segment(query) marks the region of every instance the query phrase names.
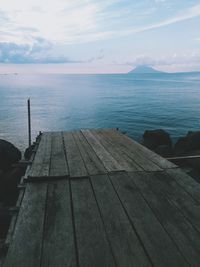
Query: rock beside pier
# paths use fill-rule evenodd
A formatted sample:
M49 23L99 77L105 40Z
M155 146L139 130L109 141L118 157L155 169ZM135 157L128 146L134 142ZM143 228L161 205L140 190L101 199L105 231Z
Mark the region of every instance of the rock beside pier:
M15 167L15 168L8 169L10 170L0 172L0 203L3 203L7 205L7 206L12 205L10 206L15 205L18 195L18 187L17 187L20 182L22 176L24 175L25 171L25 167Z
M10 168L12 164L17 163L21 158L21 153L18 148L17 148L12 144L9 142L5 140L0 139L0 169L2 170L6 170Z
M144 145L150 149L153 150L159 154L164 155L168 155L172 153L172 141L170 135L165 130L159 129L155 129L157 130L146 130L143 135L143 145Z
M195 156L200 155L200 131L196 131L194 132L190 131L184 136L179 138L173 146L169 133L163 130L159 129L157 130L145 131L143 135L143 145L154 151L158 154L164 157L179 157ZM197 181L200 182L200 158L186 158L184 159L180 159L175 161L176 164L187 172L191 176Z
M156 152L161 155L170 154L173 156L195 155L196 155L196 151L200 151L200 131L194 131L196 132L188 131L187 135L179 138L178 139L174 145L173 146L172 140L169 133L164 130L160 129L157 129L153 130L146 130L143 135L143 145Z
M200 131L196 131L196 132L189 131L185 137L180 137L177 141L174 146L174 150L175 154L180 155L187 152L193 151L200 150Z
M174 154L177 156L195 156L195 155L199 156L200 154L200 131L197 131L193 132L189 131L186 136L182 137L180 137L177 141L174 146ZM196 171L194 176L192 173L190 175L194 177L199 183L200 181L200 158L197 158L193 159L186 159L183 165L187 165L186 164L192 168L192 172Z
M19 191L17 186L20 182L21 178L25 172L25 167L22 166L12 165L18 162L21 158L21 152L14 145L7 141L0 139L0 267L1 265L1 255L4 250L4 243L10 222L11 218L11 215L9 211L10 207L15 207L18 196Z

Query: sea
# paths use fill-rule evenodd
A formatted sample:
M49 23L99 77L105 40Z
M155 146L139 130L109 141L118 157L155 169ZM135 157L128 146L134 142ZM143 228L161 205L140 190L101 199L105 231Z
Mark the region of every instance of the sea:
M30 98L31 104L31 118L32 140L34 140L39 131L63 131L93 128L118 128L129 136L138 141L142 141L142 136L145 130L159 129L163 129L169 132L174 142L176 141L178 137L183 136L189 131L193 131L200 130L200 73L176 73L172 74L162 73L157 73L153 74L123 74L79 75L53 74L0 74L0 139L5 139L11 142L23 151L28 145L27 99Z

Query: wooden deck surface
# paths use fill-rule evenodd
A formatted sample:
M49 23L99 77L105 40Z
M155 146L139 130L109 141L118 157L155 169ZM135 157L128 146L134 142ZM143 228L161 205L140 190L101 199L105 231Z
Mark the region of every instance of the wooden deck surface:
M4 266L9 267L65 266L104 267L119 266L123 267L168 266L200 266L200 185L176 166L115 130L84 130L75 132L52 132L43 134L33 162L29 172L25 191L18 217L12 241L8 251Z

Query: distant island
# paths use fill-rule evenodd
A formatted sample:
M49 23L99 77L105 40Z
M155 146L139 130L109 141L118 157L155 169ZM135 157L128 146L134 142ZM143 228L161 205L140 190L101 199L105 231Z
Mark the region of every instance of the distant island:
M138 74L141 73L142 75L142 73L146 74L144 73L148 74L159 73L165 73L161 71L159 71L149 66L143 65L141 65L134 68L134 69L128 72L129 74L132 73Z

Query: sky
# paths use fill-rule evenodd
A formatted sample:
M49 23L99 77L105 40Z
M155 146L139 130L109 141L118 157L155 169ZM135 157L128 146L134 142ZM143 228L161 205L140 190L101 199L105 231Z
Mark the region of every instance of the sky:
M0 0L0 73L10 72L57 73L124 73L139 65L148 65L160 70L169 72L200 71L200 0L73 0Z

